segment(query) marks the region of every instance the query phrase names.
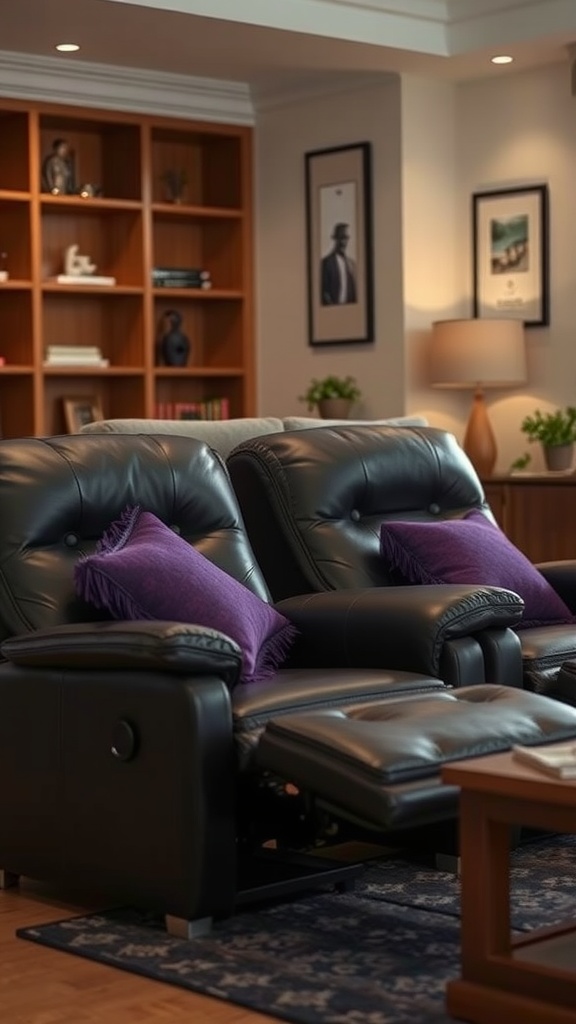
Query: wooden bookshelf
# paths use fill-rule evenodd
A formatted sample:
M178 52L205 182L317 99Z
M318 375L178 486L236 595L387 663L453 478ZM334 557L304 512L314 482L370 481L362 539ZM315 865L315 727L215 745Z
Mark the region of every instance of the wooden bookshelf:
M48 435L65 431L63 400L71 395L96 400L105 417L154 417L159 406L173 407L222 399L231 416L253 415L255 399L253 323L252 128L67 107L0 99L0 134L3 140L0 167L0 251L7 254L8 279L0 285L0 429L3 436ZM75 184L96 186L96 195L54 195L41 189L41 164L57 138L65 138L72 150ZM159 366L156 337L163 312L176 308L191 346L187 366ZM96 274L115 278L115 285L91 285L89 276L79 284L58 284L67 247L74 244L97 265ZM49 345L98 346L109 366L45 366L45 350ZM211 289L155 287L151 271L155 267L200 267L210 272ZM185 182L177 201L167 192L166 171L179 170Z

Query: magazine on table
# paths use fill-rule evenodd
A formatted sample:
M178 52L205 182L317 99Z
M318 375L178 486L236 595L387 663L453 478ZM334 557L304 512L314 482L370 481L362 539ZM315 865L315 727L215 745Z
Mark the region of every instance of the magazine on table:
M552 776L563 779L576 779L576 740L563 743L550 744L537 747L528 747L517 745L512 748L514 758L530 766L541 770Z

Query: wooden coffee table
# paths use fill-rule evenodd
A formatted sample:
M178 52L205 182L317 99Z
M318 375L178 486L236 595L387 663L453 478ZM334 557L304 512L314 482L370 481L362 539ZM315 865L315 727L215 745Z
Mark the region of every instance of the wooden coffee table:
M460 810L460 844L462 893L461 916L461 977L447 984L447 1007L452 1016L475 1024L576 1024L576 920L512 937L510 931L510 834L512 826L526 825L567 833L576 833L576 780L557 780L515 761L510 752L455 763L442 769L442 781L461 787Z

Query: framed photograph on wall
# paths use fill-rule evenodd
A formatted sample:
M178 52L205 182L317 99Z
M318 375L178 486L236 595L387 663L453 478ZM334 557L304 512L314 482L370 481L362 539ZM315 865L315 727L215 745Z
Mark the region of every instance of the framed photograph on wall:
M372 343L374 336L371 188L371 143L365 142L306 153L305 160L308 312L309 345Z
M549 265L548 190L546 184L474 194L472 198L473 206L473 316L481 318L496 318L509 317L522 320L526 326L541 326L549 324Z
M67 396L62 399L66 430L71 434L78 433L82 425L99 420L104 418L99 399L95 396L91 396L71 397Z

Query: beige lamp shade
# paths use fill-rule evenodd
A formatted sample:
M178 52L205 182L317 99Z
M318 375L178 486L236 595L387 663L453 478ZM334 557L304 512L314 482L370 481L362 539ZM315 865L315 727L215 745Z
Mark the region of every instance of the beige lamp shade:
M505 319L453 319L434 322L430 355L430 373L433 387L507 387L524 383L527 377L523 323L519 320Z
M522 321L507 319L456 319L439 321L433 324L429 363L431 382L434 387L453 388L474 388L475 394L463 446L480 476L486 478L491 476L496 462L497 448L484 399L484 388L504 388L524 384L527 378L524 327Z

